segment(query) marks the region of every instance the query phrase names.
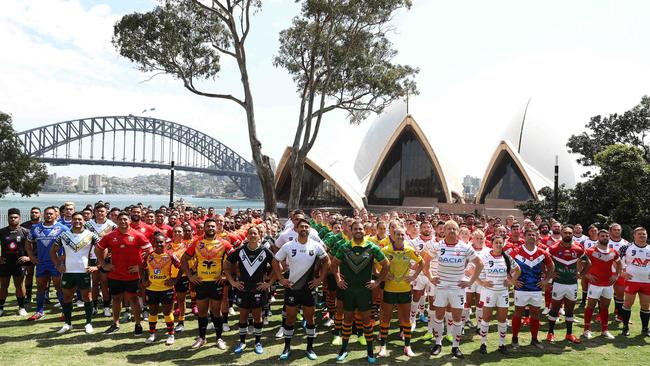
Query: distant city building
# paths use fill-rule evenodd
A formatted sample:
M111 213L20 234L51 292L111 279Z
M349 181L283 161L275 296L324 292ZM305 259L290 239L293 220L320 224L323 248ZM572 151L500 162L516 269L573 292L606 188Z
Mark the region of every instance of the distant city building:
M56 184L57 178L57 174L55 173L51 174L48 174L48 177L46 181L46 185L52 185Z
M102 176L98 174L92 174L88 176L89 187L92 188L100 188L102 185Z
M481 179L477 177L473 177L468 175L463 178L463 190L466 201L470 201L474 198L480 187Z
M80 176L79 177L77 183L77 190L80 191L88 191L89 189L89 177L84 175Z

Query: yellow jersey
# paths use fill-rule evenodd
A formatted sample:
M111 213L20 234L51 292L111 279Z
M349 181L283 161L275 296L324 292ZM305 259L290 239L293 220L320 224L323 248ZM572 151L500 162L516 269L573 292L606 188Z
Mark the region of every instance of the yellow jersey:
M196 272L202 281L216 281L220 279L222 274L222 267L224 259L232 248L232 246L226 241L218 238L213 240L203 238L200 240L193 243L186 251L189 257L195 257L197 265L196 268Z
M172 289L173 286L165 284L165 281L175 277L172 273L173 268L176 268L176 273L180 264L179 260L172 252L164 252L160 254L153 252L147 255L145 260L149 282L150 282L146 289L152 291L164 291Z
M412 247L406 245L401 249L394 249L393 245L387 245L382 248L382 251L390 263L389 268L389 278L393 277L385 281L384 291L399 293L411 291L411 286L407 279L409 272L411 261L418 263L422 261L422 259L415 251Z
M167 247L169 251L173 252L176 257L180 259L183 255L187 249L192 243L191 239L187 240L183 239L182 241L178 243L170 242ZM196 263L194 259L189 259L188 263L190 270L194 271ZM172 267L172 276L175 277L179 274L179 268ZM185 273L183 277L188 276Z

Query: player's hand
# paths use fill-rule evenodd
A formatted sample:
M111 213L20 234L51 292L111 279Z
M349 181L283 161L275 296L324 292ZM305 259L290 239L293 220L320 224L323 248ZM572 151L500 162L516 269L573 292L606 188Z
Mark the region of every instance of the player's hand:
M171 278L166 280L165 279L164 284L167 286L174 286L176 284L176 280Z
M147 279L148 280L144 281L142 285L144 285L142 286L146 288L149 287L151 285L151 281Z
M137 265L133 265L135 266L129 266L128 269L128 273L137 273L139 272L139 268L141 268Z
M194 275L190 275L188 279L192 284L199 285L201 282L201 277L198 276L193 274Z
M347 282L341 277L340 279L336 281L338 287L343 290L347 289Z
M101 267L104 271L108 272L112 271L113 265L110 263L104 263Z
M619 278L615 275L612 275L609 279L609 286L613 285L617 280Z
M626 272L623 272L622 275L626 280L630 280L632 279L632 275Z
M243 291L245 287L243 282L239 281L234 281L234 280L231 282L230 283L232 287L241 291Z
M258 285L257 288L258 291L264 291L268 290L271 286L271 283L269 282L261 282L256 285Z
M516 289L517 288L518 289L523 287L523 282L522 282L518 280L517 280L514 285Z
M65 264L66 263L62 262L57 266L57 270L61 273L65 273L66 269Z
M283 278L279 281L282 286L286 288L291 288L293 285L293 283L287 279L285 278Z
M395 278L393 274L389 272L386 278L388 280L394 280Z
M547 288L550 284L549 282L545 280L542 280L537 283L537 284L542 290L546 290Z
M583 276L588 282L593 283L595 280L595 276L594 278L593 274L588 273Z
M405 278L405 282L409 283L409 284L413 282L414 282L417 277L415 276L408 276Z
M557 272L553 272L551 276L552 279L557 279L559 277L559 273Z
M38 259L36 257L32 256L29 257L31 262L33 265L37 265L38 263Z
M98 267L96 266L90 266L86 268L86 272L88 273L92 273L97 271L98 269Z
M18 258L17 263L19 264L23 264L29 262L30 262L30 260L29 256L22 256ZM1 256L0 258L0 262L2 260Z
M373 290L378 287L380 283L379 282L374 280L371 280L366 283L366 288Z
M481 281L480 284L483 287L488 288L492 288L494 286L492 282L493 281ZM508 280L505 280L504 283L507 287Z
M458 286L461 288L467 288L471 286L471 285L470 281L464 280L458 282Z
M440 284L440 278L437 276L432 276L430 280L433 285L437 285Z
M317 278L309 282L309 287L310 289L314 289L318 287L321 283L322 285L322 280L319 278Z

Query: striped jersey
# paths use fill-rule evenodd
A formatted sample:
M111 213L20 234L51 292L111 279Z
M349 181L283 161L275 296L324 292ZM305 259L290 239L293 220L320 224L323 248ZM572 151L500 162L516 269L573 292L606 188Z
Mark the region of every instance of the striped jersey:
M310 281L314 279L315 269L320 260L324 259L327 255L326 251L319 241L313 240L310 236L305 244L300 243L297 238L294 239L281 246L275 255L275 259L281 262L286 260L289 270L289 281L293 284L291 290L303 290L307 288Z
M499 291L508 290L504 283L508 275L508 266L504 257L508 255L504 253L498 255L494 255L491 250L486 252L482 252L479 256L484 265L480 278L484 281L488 281L492 283L492 287L488 290ZM514 260L510 259L511 272L514 268L518 268L517 264Z
M537 246L532 251L528 251L524 245L518 248L513 250L510 255L521 269L521 274L518 280L524 284L518 291L541 291L541 287L537 284L542 280L543 268L545 266L550 266L553 262L550 255L544 250Z
M588 238L582 243L582 245L585 251L593 247L597 246L598 242L598 240L592 240Z
M436 249L438 261L438 275L440 281L436 288L453 289L460 289L458 282L463 281L465 269L468 263L478 257L470 244L460 241L453 245L447 244L444 239L433 247Z

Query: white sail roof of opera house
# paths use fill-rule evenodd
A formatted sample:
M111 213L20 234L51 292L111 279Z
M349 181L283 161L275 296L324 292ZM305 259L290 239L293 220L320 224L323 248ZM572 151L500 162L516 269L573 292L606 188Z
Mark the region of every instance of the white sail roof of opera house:
M505 155L509 156L523 176L524 182L531 194L533 198L537 200L538 196L537 192L544 187L552 187L553 183L533 167L525 162L521 155L517 153L516 149L509 140L504 140L499 143L490 160L487 166L478 191L476 194L477 203L483 203L479 202L485 193L486 194L485 190L488 189L488 184L492 179L499 164L503 162Z
M436 146L431 144L433 136L437 136L434 132L435 127L432 122L431 114L410 116L407 112L407 104L401 101L393 104L377 119L373 121L360 145L354 165L354 171L359 179L361 186L365 188L366 195L384 159L401 132L408 126L412 127L415 133L424 146L441 178L443 189L447 202L453 202L456 197L462 199L463 187L455 166L450 161L446 153L436 148ZM416 122L417 117L420 122Z
M305 163L326 179L330 181L345 198L351 206L356 209L360 209L364 208L364 191L350 166L340 161L327 156L320 156L310 151L307 155ZM276 170L275 179L275 187L277 187L290 171L287 165L291 151L291 147L287 146L280 159Z
M570 189L576 185L576 164L575 157L569 153L566 144L570 135L577 132L572 130L568 127L575 121L564 121L565 117L557 112L567 101L559 100L541 95L530 98L530 102L523 98L510 121L504 127L501 139L510 141L516 151L518 151L522 120L524 126L521 135L521 147L519 154L526 163L533 167L547 179L554 179L555 156L558 155L559 175L559 184L566 184ZM587 111L584 116L590 116Z

